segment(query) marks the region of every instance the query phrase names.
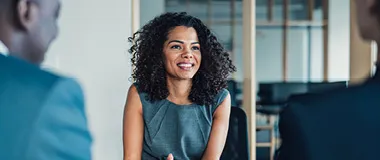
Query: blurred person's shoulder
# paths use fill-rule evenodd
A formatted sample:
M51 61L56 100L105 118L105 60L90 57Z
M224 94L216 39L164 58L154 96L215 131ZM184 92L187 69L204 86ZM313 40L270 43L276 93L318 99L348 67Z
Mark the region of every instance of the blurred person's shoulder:
M74 83L77 83L74 79L48 71L42 69L38 66L27 62L23 60L13 57L7 57L7 59L3 65L6 65L7 70L3 70L8 76L9 74L8 79L14 82L12 83L15 84L23 86L30 86L26 88L32 89L30 88L48 89L48 90L56 85L58 82L63 81L70 81Z

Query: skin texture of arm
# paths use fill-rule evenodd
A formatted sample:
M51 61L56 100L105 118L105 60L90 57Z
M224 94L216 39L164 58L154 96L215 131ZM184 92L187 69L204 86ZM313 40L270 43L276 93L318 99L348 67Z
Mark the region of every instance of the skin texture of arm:
M215 111L213 117L212 130L211 128L210 138L208 142L207 147L202 158L202 160L219 160L225 145L226 140L228 132L231 107L231 101L229 93L226 98L224 100L218 107Z
M142 111L142 106L139 95L135 86L133 84L128 91L127 100L125 106L124 114L123 135L124 158L124 160L141 160L143 141L144 127Z

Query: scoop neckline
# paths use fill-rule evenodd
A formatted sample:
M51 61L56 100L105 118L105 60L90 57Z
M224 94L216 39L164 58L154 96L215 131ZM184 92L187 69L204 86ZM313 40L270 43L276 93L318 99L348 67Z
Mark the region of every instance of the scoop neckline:
M177 104L167 99L164 100L168 102L171 104L182 107L187 107L195 105L193 104L195 103L187 104Z

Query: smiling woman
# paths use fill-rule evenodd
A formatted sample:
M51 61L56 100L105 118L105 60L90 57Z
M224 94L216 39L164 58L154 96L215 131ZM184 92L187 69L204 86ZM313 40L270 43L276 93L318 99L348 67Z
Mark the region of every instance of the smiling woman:
M165 43L163 49L165 59L164 60L166 70L169 76L167 78L181 79L185 80L186 79L191 79L195 74L198 70L200 66L201 58L200 46L198 40L197 34L194 28L182 26L178 26L169 32L168 39Z
M134 44L129 51L133 55L132 62L135 68L132 75L136 82L129 89L124 115L124 159L142 159L146 160L153 159L183 159L219 159L223 149L227 134L231 103L229 93L225 88L227 79L231 72L236 70L228 54L212 33L200 20L185 13L167 13L157 17L144 26L129 39Z

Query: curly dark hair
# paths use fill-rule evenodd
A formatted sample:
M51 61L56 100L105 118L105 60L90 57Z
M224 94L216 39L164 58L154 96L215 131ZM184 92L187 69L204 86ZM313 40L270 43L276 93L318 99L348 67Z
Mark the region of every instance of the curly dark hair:
M132 75L132 77L138 85L139 92L146 92L150 101L166 99L169 95L166 80L166 73L163 56L163 48L164 42L168 39L168 35L171 30L178 26L182 26L191 27L195 29L197 33L200 45L201 55L202 57L200 67L198 71L194 76L192 80L193 84L189 96L189 100L194 103L201 105L214 105L214 98L218 93L220 91L227 86L227 78L232 72L236 71L236 67L233 65L228 53L225 50L214 34L199 19L189 15L185 12L169 12L156 17L129 38L129 42L133 44L129 51L132 55L132 64L134 68Z

